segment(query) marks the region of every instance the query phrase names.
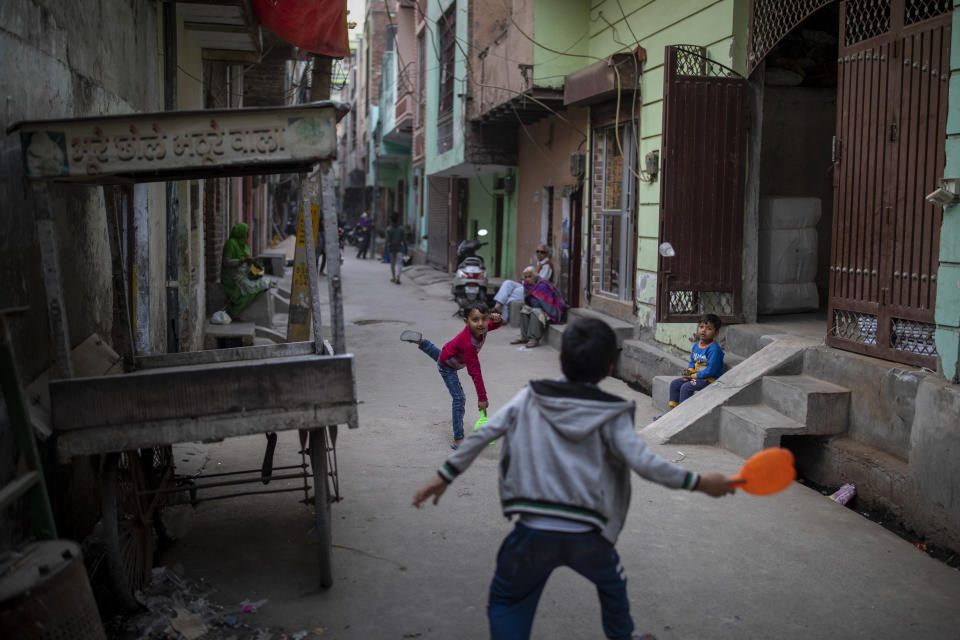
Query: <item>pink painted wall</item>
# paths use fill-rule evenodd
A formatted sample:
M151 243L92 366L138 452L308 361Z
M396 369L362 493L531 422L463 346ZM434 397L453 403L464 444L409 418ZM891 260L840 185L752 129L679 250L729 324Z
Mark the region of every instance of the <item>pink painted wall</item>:
M588 126L588 111L584 108L567 110L561 114L570 124L554 115L526 128L527 133L519 131L519 159L517 175L517 251L515 264L518 270L531 263L536 247L540 243L543 187L553 187L553 226L548 233L559 242L561 230L563 186L576 184L577 180L570 173L570 155L577 151L586 152L587 146L584 135ZM559 268L557 246L553 246L555 267ZM570 259L580 259L576 255Z

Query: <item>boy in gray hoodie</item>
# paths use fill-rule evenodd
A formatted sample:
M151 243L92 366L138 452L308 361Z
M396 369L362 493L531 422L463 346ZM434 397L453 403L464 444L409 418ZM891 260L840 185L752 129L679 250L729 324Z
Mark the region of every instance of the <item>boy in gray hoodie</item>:
M715 498L733 492L733 479L717 473L702 475L686 470L651 451L633 429L635 404L601 390L595 385L612 372L619 352L612 329L599 319L579 319L570 323L563 334L561 356L562 379L532 381L444 461L435 478L417 490L412 504L417 507L432 496L435 505L449 484L470 465L491 440L502 438L499 478L500 498L505 516L518 515L518 523L502 544L489 594L488 613L491 635L495 640L528 638L539 599L551 571L566 565L596 584L601 606L603 630L608 638L631 638L634 627L629 611L626 582L614 544L623 525L630 502L630 471L669 488L701 491Z

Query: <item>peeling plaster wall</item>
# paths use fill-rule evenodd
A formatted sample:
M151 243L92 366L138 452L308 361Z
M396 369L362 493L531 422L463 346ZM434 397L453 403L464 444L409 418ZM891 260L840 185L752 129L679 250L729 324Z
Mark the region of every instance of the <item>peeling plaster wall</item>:
M576 184L577 180L571 176L569 159L571 154L577 151L586 152L587 144L581 132L586 132L588 127L587 110L583 108L570 108L563 112L563 116L570 124L553 116L526 127L527 134L520 132L518 140L518 166L516 192L518 213L517 217L515 267L518 271L535 261L535 250L541 241L541 221L544 187L553 187L553 225L549 232L550 238L561 238L563 186ZM560 268L558 247L554 246L553 260L556 267ZM520 274L503 274L515 278Z
M121 0L88 0L68 3L51 0L9 0L0 4L0 46L4 59L4 72L0 76L0 95L5 97L0 125L4 128L19 120L72 117L162 109L162 70L160 55L158 3ZM49 365L50 350L44 286L40 277L40 259L31 204L24 198L19 140L11 135L0 139L0 198L4 204L0 214L0 284L0 306L27 305L31 311L11 323L22 377L32 379ZM94 331L109 340L112 326L112 288L110 259L101 190L91 187L51 185L51 203L54 208L66 309L72 343L77 344ZM151 202L154 226L151 230L151 250L162 257L164 250L162 203ZM162 262L154 280L162 282ZM154 324L163 327L162 314Z
M85 0L67 3L60 0L5 0L0 3L0 51L4 64L0 79L0 130L18 121L162 110L163 97L159 3L145 0ZM1 136L0 145L0 308L25 305L30 310L10 320L10 325L21 381L27 383L49 367L52 358L46 300L32 203L25 194L19 140L16 136ZM94 187L49 185L68 331L74 347L94 332L109 341L112 330L112 271L102 190ZM81 537L97 512L96 493L89 465L79 464L58 474L48 474L48 487L60 533L66 537ZM163 185L149 189L149 270L136 281L163 283L165 246ZM7 483L16 469L12 434L4 415L0 420L0 485ZM155 296L142 312L150 316L151 343L160 351L165 347L163 296ZM0 549L14 546L22 537L26 514L15 510L0 520Z

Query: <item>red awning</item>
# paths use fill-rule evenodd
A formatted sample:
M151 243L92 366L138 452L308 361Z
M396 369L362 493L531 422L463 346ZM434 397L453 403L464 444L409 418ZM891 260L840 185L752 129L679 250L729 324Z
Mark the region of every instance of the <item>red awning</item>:
M349 52L346 21L346 0L252 0L252 5L261 24L283 40L309 52L339 58L345 57Z

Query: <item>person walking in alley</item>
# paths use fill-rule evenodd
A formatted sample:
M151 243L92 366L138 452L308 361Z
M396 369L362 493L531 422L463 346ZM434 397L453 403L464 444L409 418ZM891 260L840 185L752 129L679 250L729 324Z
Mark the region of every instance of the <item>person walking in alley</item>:
M399 214L395 212L390 215L390 224L386 230L386 247L389 254L391 274L391 281L399 285L403 262L404 254L406 253L405 240L405 233L403 228L399 223Z
M714 314L706 314L699 321L697 331L698 341L694 343L687 368L682 372L682 376L671 381L669 405L671 409L684 401L697 392L702 390L719 377L723 370L724 352L715 341L721 326L720 318Z
M372 222L369 218L368 214L365 212L361 214L360 220L354 229L358 236L358 246L357 259L365 259L370 244L372 240Z
M502 326L502 317L496 313L490 313L485 302L476 301L468 304L464 310L465 328L451 340L444 345L442 349L422 337L421 332L408 330L401 332L400 340L417 344L422 352L438 363L438 371L451 395L453 439L450 447L456 450L464 439L463 422L465 410L465 396L459 380L458 371L465 367L473 379L477 394L479 411L486 411L488 404L478 354L485 341L487 333Z
M532 381L446 459L433 478L417 490L412 501L416 508L432 496L435 505L451 483L468 468L490 441L503 437L499 481L502 510L506 517L519 516L514 529L504 540L497 557L495 573L489 591L487 612L491 639L528 639L540 596L552 571L566 565L595 584L600 601L603 630L607 638L631 638L635 626L630 614L624 571L614 545L624 524L630 502L630 471L668 488L699 491L716 498L733 492L734 479L715 472L699 476L652 452L634 430L635 404L603 391L596 385L612 372L619 353L615 335L608 325L598 319L577 319L564 332L560 357L563 378Z

